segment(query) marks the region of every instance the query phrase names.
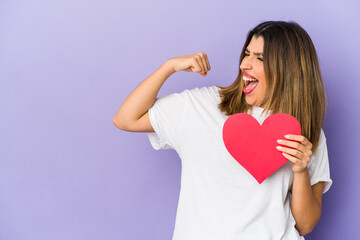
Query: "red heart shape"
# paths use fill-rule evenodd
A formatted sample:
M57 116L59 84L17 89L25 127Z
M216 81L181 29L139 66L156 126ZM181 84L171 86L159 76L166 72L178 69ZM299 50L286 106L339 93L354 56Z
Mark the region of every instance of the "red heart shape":
M237 160L260 184L274 172L289 160L284 157L280 151L276 149L278 139L284 139L285 134L290 134L301 135L301 128L300 124L296 118L288 114L283 113L273 114L266 118L262 125L253 117L251 115L243 113L238 113L230 116L225 122L223 128L223 140L226 148L233 158Z

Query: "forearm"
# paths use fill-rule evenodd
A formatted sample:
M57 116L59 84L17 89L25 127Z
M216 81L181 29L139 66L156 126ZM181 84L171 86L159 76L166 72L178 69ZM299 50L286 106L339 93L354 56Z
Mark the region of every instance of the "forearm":
M119 126L124 126L138 120L143 114L147 112L149 108L153 105L156 99L158 93L160 89L164 83L175 71L173 67L170 59L163 64L152 74L146 79L138 85L124 101L118 110L113 120L114 123Z
M296 221L296 227L300 234L301 235L305 235L311 231L320 219L321 213L321 208L315 198L311 186L307 167L303 172L294 173L294 177L292 190L292 194L291 207L292 213Z

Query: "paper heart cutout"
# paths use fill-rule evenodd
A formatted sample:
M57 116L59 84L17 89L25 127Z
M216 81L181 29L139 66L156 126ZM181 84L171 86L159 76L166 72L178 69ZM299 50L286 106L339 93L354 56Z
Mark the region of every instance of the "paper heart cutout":
M285 139L285 134L290 134L301 135L301 128L300 124L296 118L288 114L283 113L273 114L266 118L262 125L253 117L251 115L243 113L238 113L230 116L225 122L223 128L223 140L226 148L233 158L251 174L260 184L268 177L288 161L276 147L280 145L277 141L279 139Z

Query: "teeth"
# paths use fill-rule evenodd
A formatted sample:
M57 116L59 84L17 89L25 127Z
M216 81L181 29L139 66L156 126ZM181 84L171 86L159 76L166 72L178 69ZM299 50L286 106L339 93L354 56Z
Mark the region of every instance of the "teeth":
M244 76L243 75L243 80L248 81L257 81L257 79L251 78Z

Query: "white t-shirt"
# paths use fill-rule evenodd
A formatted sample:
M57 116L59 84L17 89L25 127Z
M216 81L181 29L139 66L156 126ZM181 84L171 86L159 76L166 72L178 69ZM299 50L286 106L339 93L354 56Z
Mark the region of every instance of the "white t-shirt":
M227 151L222 138L222 127L228 117L216 107L220 102L217 85L206 87L196 88L158 98L148 112L151 124L156 132L147 132L151 145L155 150L164 149L175 149L181 159L182 166L181 179L181 187L173 236L173 240L277 240L289 240L302 239L295 227L295 221L290 210L292 180L293 182L292 162L288 162L271 175L261 185ZM308 165L311 185L324 180L324 194L329 189L332 183L330 177L328 156L325 135L321 130L320 142L317 152L313 154ZM263 109L259 107L253 107L253 116L261 125L267 116L260 115Z

